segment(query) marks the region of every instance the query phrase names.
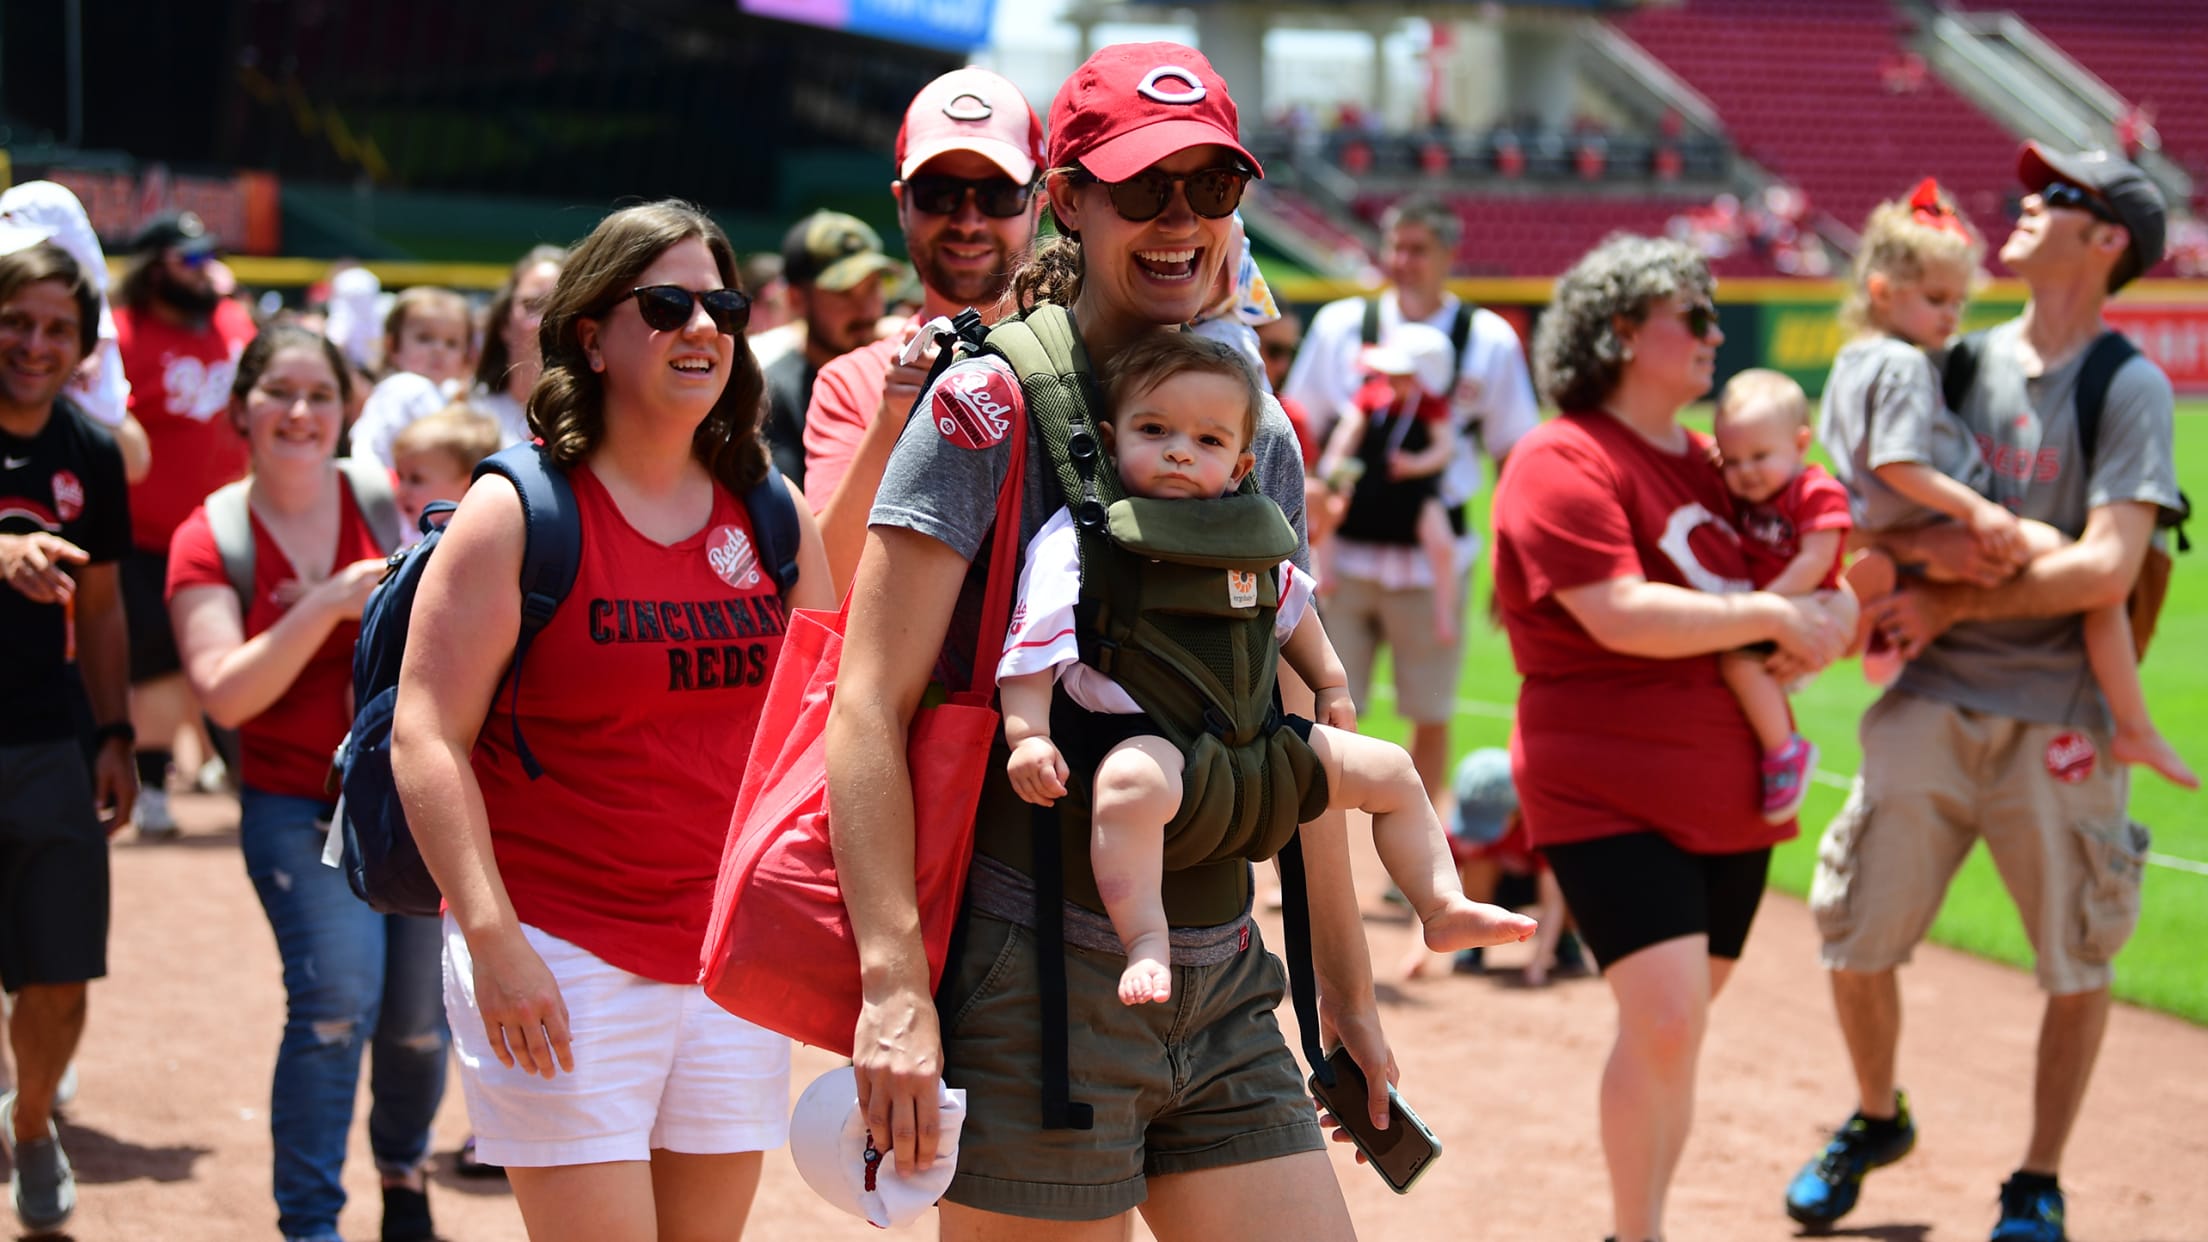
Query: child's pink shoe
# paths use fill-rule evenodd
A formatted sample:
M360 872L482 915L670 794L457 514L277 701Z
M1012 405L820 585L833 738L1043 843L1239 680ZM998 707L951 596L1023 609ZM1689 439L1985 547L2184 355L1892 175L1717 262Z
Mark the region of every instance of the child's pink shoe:
M1784 747L1765 756L1761 764L1762 806L1764 819L1770 823L1782 823L1796 816L1805 798L1818 755L1818 747L1796 733Z

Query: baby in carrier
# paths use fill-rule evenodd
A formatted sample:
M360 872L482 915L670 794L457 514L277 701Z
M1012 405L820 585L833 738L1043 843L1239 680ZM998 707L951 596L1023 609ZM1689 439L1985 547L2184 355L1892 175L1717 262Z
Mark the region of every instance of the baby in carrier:
M999 678L1012 786L1029 803L1048 806L1068 794L1069 762L1062 741L1093 778L1091 862L1099 893L1129 958L1118 990L1124 1003L1164 1002L1171 996L1167 923L1160 892L1167 828L1183 810L1185 755L1112 677L1082 662L1075 607L1081 596L1079 535L1070 512L1061 507L1030 541ZM1343 669L1310 603L1313 582L1282 559L1275 582L1267 574L1218 571L1219 590L1234 608L1261 608L1278 590L1272 644L1257 655L1269 664L1276 650L1316 693L1316 723L1286 716L1279 724L1305 739L1325 783L1327 809L1356 807L1371 814L1378 856L1419 917L1428 947L1444 951L1524 940L1535 932L1534 920L1465 897L1438 820L1406 751L1391 743L1358 735ZM1250 470L1261 392L1249 365L1229 347L1186 334L1156 334L1120 350L1102 379L1110 411L1097 428L1129 496L1211 502L1237 489ZM1077 735L1053 740L1053 689L1089 714ZM1293 546L1293 535L1277 508L1267 507Z

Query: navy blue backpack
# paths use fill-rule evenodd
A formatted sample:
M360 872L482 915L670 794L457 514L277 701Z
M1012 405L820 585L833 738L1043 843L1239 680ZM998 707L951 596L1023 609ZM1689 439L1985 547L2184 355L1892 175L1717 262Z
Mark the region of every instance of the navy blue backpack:
M364 606L352 673L357 714L336 761L343 793L341 821L346 878L357 896L381 913L435 916L442 897L415 844L393 781L390 749L395 700L415 594L453 504L439 501L424 510L421 542L392 555L391 568ZM579 568L582 534L574 495L564 473L547 462L536 445L522 444L500 451L476 465L474 478L493 472L511 481L520 498L525 518L525 547L520 576L522 615L515 650L500 688L516 697L526 653L572 587ZM761 562L783 594L796 582L799 535L794 503L780 474L770 467L765 478L743 497ZM513 719L513 747L532 781L544 774Z

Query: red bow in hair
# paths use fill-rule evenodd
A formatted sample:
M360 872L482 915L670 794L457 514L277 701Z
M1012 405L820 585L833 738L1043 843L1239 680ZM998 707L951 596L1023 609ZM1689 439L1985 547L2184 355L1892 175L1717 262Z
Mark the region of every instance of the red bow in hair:
M1936 178L1926 177L1912 191L1909 201L1913 217L1918 222L1935 229L1968 240L1969 234L1957 214L1943 199Z

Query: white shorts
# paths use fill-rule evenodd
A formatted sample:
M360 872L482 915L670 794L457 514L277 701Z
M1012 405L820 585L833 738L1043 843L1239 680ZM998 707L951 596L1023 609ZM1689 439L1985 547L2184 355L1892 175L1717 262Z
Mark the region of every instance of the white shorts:
M533 926L521 928L558 983L570 1018L574 1070L547 1080L501 1064L492 1051L475 1001L472 960L465 939L448 913L444 920L444 997L478 1158L489 1164L533 1168L648 1159L655 1149L691 1154L720 1154L771 1149L787 1141L791 1041L724 1011L696 985L678 986L641 978Z

